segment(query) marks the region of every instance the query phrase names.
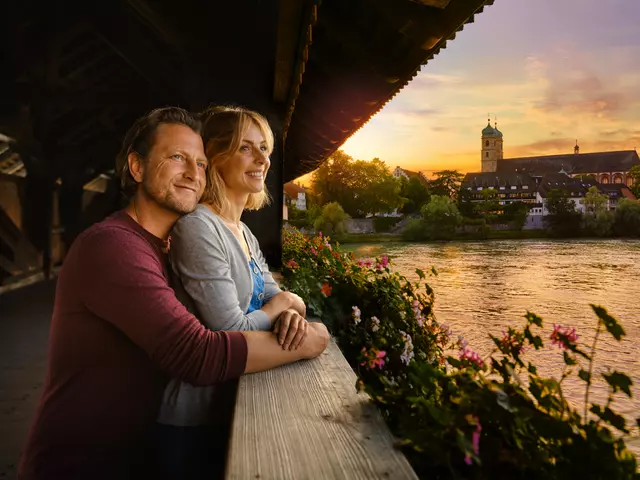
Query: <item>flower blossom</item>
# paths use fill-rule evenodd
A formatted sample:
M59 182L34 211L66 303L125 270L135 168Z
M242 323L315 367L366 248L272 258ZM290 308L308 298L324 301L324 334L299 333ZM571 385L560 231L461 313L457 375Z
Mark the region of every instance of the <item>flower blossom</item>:
M377 264L377 269L381 271L383 269L387 267L389 263L389 259L387 255L383 255L380 260Z
M466 349L468 342L462 335L459 335L457 340L456 345L462 350Z
M408 365L414 357L413 346L411 335L410 335L403 331L400 331L401 335L405 343L403 352L400 357L401 361L407 365Z
M361 259L357 261L358 266L363 267L370 268L373 264L373 263L371 259Z
M524 353L524 347L521 340L520 340L514 335L510 332L503 332L503 336L500 342L502 347L511 351L515 350L519 354Z
M560 325L553 324L553 331L549 337L552 341L552 345L558 345L559 348L568 349L577 341L579 337L576 332L575 328L563 327Z
M377 332L379 330L380 326L380 321L376 316L372 316L374 317L371 317L371 321L372 325L371 329L373 332Z
M352 307L354 322L356 325L360 323L361 319L361 312L357 306L352 306Z
M475 455L478 456L479 454L479 448L480 436L482 429L482 427L478 418L479 417L475 417L476 425L476 429L472 435L472 447ZM471 457L467 453L464 460L467 465L471 465L472 463Z
M332 286L327 283L324 283L321 288L321 292L327 297L331 295L332 290Z
M468 348L464 348L460 353L459 358L463 361L468 361L476 365L481 368L484 366L484 363L477 352L472 351Z
M292 258L287 262L286 266L292 269L295 268L299 266L297 262Z
M310 251L313 255L317 256L318 254L317 250L313 247L312 248L311 246Z
M365 359L362 363L361 361L361 366L368 365L369 368L378 368L382 369L385 363L384 357L386 356L386 352L381 350L379 351L374 348L373 347L369 353L364 346L362 349L362 353Z

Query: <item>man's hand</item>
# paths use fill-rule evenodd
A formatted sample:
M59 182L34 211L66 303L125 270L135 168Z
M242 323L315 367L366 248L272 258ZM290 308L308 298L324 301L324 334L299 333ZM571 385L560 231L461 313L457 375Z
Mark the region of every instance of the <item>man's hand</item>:
M278 341L284 350L295 350L304 343L307 333L308 323L304 317L299 312L292 308L284 311L277 320L274 327L274 332L278 337Z

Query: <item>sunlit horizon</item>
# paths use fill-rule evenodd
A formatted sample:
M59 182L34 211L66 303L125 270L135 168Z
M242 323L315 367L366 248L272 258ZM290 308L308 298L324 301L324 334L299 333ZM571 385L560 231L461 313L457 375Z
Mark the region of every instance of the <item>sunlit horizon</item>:
M634 149L640 146L640 20L640 2L625 0L598 1L594 0L537 0L498 0L482 13L421 70L417 77L340 148L355 159L370 160L378 156L392 169L396 166L428 174L449 168L469 173L480 170L481 131L487 124L487 115L504 134L504 158L572 153L577 139L581 153ZM298 180L309 183L308 175Z

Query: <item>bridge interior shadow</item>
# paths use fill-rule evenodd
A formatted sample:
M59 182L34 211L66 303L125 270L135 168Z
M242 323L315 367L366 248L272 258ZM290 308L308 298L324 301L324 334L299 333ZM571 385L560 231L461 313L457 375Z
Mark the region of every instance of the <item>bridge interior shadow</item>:
M0 295L0 433L0 478L14 478L21 449L25 442L29 426L37 405L45 375L49 329L55 291L55 280L35 284Z

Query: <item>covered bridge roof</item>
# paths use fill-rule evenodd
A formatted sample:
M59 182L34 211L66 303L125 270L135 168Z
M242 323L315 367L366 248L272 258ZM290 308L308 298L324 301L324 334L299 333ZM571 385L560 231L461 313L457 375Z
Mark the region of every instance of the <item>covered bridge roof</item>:
M0 45L4 60L0 82L0 131L16 140L15 149L20 153L28 171L82 183L113 166L113 159L127 128L143 113L158 106L175 105L198 111L213 103L238 103L265 113L284 141L284 182L315 169L415 76L422 65L435 56L490 0L284 0L216 2L200 0L114 0L107 2L38 2L24 1L8 5Z

